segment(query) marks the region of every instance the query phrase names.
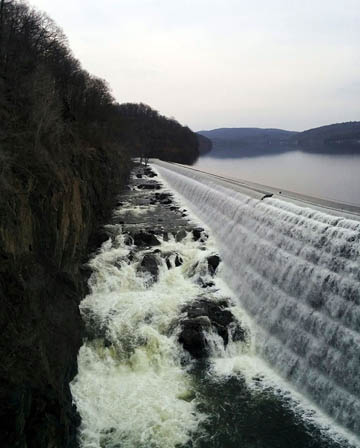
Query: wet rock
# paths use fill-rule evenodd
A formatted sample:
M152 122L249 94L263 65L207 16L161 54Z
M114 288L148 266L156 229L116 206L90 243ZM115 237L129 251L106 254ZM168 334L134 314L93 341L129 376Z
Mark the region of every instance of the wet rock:
M182 328L179 337L179 342L183 345L184 349L188 351L193 357L199 359L207 356L207 352L208 344L205 336L203 331L210 330L211 326L211 322L206 316L200 316L195 318L186 320L182 323Z
M185 229L180 229L182 230L178 231L175 237L176 242L180 242L186 237L187 233Z
M131 252L127 255L127 259L129 263L132 263L135 259L136 255L135 257L135 252Z
M210 274L213 275L214 275L219 264L221 260L219 256L217 255L212 255L207 258L208 268Z
M144 174L149 177L156 177L157 175L157 174L153 172L150 168L146 168L144 171Z
M183 260L182 258L179 254L169 254L171 255L166 255L166 264L169 270L170 269L173 267L173 263L174 263L175 267L181 266L183 264ZM172 257L174 261L172 262ZM175 255L175 258L173 258L174 256Z
M203 228L199 227L195 228L192 231L194 241L198 241L202 236L202 234L204 230Z
M175 258L175 266L177 267L182 265L183 264L183 260L181 256L177 254Z
M170 198L170 193L166 193L162 192L163 193L155 193L155 197L159 200L163 200L168 198L169 196Z
M133 245L134 244L134 240L133 240L132 236L128 235L125 235L124 238L124 243L129 246Z
M146 273L146 272L150 274L156 282L157 278L158 280L159 268L159 262L155 254L145 254L142 260L138 269L138 271Z
M137 186L139 189L156 190L160 189L162 187L159 184L155 183L143 183L145 184L140 184Z
M171 194L169 193L156 193L155 196L158 201L162 204L167 205L172 203L171 196Z
M206 288L210 288L215 286L215 283L211 281L209 282L204 282L201 278L201 287L205 289Z
M141 231L137 232L132 235L134 245L141 247L157 246L161 244L160 243L158 239L157 239L155 235L149 232Z
M209 345L205 334L213 331L217 333L223 340L225 347L228 343L229 339L229 332L234 341L245 340L246 333L235 318L231 311L227 309L228 305L227 299L219 302L214 302L208 299L199 299L194 303L183 308L182 312L187 314L180 323L181 329L178 339L185 349L195 358L199 359L208 356L209 352Z

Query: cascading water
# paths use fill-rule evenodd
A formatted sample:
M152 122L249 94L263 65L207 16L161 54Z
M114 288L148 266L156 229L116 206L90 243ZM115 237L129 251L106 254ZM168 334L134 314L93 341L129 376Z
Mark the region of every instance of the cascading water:
M207 260L215 251L211 238L201 229L189 226L188 221L182 218L183 212L171 211L169 226L176 234L160 232L154 240L153 232L148 234L153 240L136 246L135 237L126 232L123 225L115 223L106 227L111 236L89 263L92 273L89 282L91 293L81 302L80 309L87 331L87 338L80 350L78 358L78 374L71 385L72 394L82 420L79 435L80 446L84 448L127 448L172 448L186 445L190 440L202 438L201 424L208 418L199 408L199 400L194 389L194 377L189 372L192 361L179 342L180 323L184 307L204 297L206 287L206 299L215 304L223 299L224 292L228 292L222 280L210 275ZM114 212L115 221L136 221L139 228L142 237L145 225L153 231L162 209L153 205L154 195L150 196L150 203L141 204L149 199L147 193L132 186L130 196L137 203L125 202ZM187 225L187 232L176 238L178 214L181 226ZM151 259L150 270L143 269L142 262ZM210 331L209 340L213 337Z
M290 215L298 213L279 202L276 211L264 203L232 194L230 200L228 190L197 182L173 171L157 166L166 188L145 175L149 170L134 172L128 192L123 194L111 225L107 226L110 237L91 260L90 294L81 303L80 308L88 334L78 356L79 373L70 385L74 400L81 417L79 440L81 448L249 448L313 448L351 448L359 446L358 439L342 429L283 381L256 352L275 364L288 361L291 353L297 354L281 333L298 326L306 336L306 329L299 314L314 306L314 296L300 306L293 291L281 284L294 278L297 256L285 250L306 254L302 276L310 274L305 262L317 256L339 278L345 270L349 278L357 277L356 266L343 257L344 247L338 246L344 260L333 263L330 248L322 254L315 252L317 241L312 232L306 232L298 222L296 238L292 236ZM193 214L190 221L184 208L185 197L197 205L193 208L210 227L205 229ZM322 325L318 340L320 349L328 330L315 315L310 327L313 335L317 325ZM313 225L331 226L331 218L319 215ZM297 378L293 370L304 366L295 362L281 371ZM243 302L242 306L228 285L229 281ZM225 264L217 257L218 245L221 249ZM276 318L285 313L284 322L277 324ZM312 250L301 248L305 238ZM183 197L166 189L172 185ZM216 243L211 233L224 238ZM326 319L334 319L330 306ZM280 214L286 224L280 226L278 221ZM271 288L270 297L265 294L265 288ZM299 218L307 223L310 216ZM263 258L261 262L256 261L260 253ZM353 228L343 221L349 231ZM274 264L268 267L270 258Z
M356 434L360 434L360 227L359 221L329 215L313 209L300 207L287 202L269 198L263 201L229 189L205 176L199 182L199 173L174 165L157 163L153 166L167 184L184 198L189 208L208 225L216 239L225 267L223 275L243 306L256 324L252 330L257 353L287 379L336 420Z

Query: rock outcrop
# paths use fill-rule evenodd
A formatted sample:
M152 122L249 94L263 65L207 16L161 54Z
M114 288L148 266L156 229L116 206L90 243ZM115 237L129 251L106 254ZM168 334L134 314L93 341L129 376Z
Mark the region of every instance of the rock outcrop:
M81 268L91 251L101 243L104 237L98 230L108 219L114 204L115 194L126 181L130 167L126 159L99 149L86 149L75 154L64 154L56 167L29 161L20 166L10 167L7 174L8 186L2 190L0 201L0 321L2 337L0 343L0 446L4 448L29 448L70 447L76 445L75 430L78 423L77 414L73 408L69 385L76 372L76 360L82 337L82 325L78 305L87 290L88 270Z
M181 330L178 337L179 341L183 346L194 358L199 359L209 356L209 342L208 338L210 333L214 332L222 338L224 346L228 344L230 336L233 341L245 341L246 335L245 331L228 308L229 304L229 300L213 301L206 298L202 298L188 305L182 311L185 315L181 320L180 324Z

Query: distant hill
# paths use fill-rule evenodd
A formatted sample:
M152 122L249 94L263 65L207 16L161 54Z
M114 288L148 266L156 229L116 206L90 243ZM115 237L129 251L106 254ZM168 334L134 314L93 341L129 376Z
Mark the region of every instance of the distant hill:
M212 157L223 158L252 157L277 154L297 150L308 152L324 153L331 154L352 154L356 153L360 154L360 122L347 122L324 126L300 132L290 131L279 129L243 128L222 128L206 131L199 131L198 134L208 138L212 141L212 150L208 155Z
M288 151L288 146L290 139L296 135L296 132L278 129L244 128L221 128L208 131L200 131L197 133L212 140L212 149L209 156L221 158L240 157L247 157L278 153Z
M305 150L313 152L334 152L349 153L360 152L360 121L354 122L339 123L320 127L308 130L294 135L291 140L296 147Z

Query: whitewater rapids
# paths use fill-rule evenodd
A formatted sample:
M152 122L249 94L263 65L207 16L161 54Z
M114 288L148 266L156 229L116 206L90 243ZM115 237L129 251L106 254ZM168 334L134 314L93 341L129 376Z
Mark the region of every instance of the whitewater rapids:
M341 387L333 363L324 373L318 359L325 351L348 357L346 366L338 364L337 369L346 369L351 359L359 362L357 339L343 341L343 334L357 337L356 320L342 324L332 301L344 300L355 306L346 294L342 297L338 285L328 305L317 306L317 291L323 299L327 297L326 278L354 287L359 280L357 267L359 242L359 224L272 200L260 201L187 175L187 170L157 164L154 168L160 175L165 188L176 191L177 201L192 211L191 219L206 222L207 242L195 241L189 233L183 240L159 237L161 253L177 253L184 263L170 269L159 255L159 274L156 282L138 269L142 256L151 251L146 248L135 252L122 225L107 226L111 235L91 261L90 293L79 306L89 334L78 356L79 372L70 387L82 421L78 437L82 448L161 448L231 446L218 444L217 433L223 431L223 440L230 440L241 419L250 419L243 429L248 435L252 447L253 416L257 419L265 402L267 407L263 419L265 446L272 446L265 427L270 418L283 422L285 415L288 426L281 429L291 434L296 447L298 429L310 447L318 440L321 447L358 446L358 439L342 429L318 410L317 405L356 434L359 418L357 395L349 391L358 380L355 376L346 387ZM183 306L193 302L205 292L196 280L205 274L205 279L215 283L210 295L214 301L228 298L231 312L252 337L244 343L231 341L226 347L216 334L207 334L210 347L209 368L197 377L193 370L193 362L178 341L177 322ZM142 217L151 207L126 203L113 212L117 218ZM218 251L223 259L218 274L214 278L206 277L206 258ZM285 380L290 380L311 402L292 389ZM323 442L323 432L330 434L336 442ZM333 412L326 399L335 407L341 405L340 412ZM326 398L326 387L331 387L332 396ZM329 332L335 321L339 330ZM254 432L260 435L262 428L257 427ZM220 428L213 424L218 421L222 422ZM234 427L228 425L232 418ZM339 331L339 343L335 341Z
M154 166L169 186L184 198L188 207L204 222L210 227L225 265L224 277L256 325L254 333L256 352L288 380L336 420L356 433L360 434L360 227L359 221L329 215L308 207L301 207L278 199L268 198L262 201L218 184L209 176L201 176L192 170L159 162Z

